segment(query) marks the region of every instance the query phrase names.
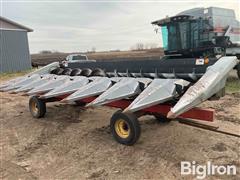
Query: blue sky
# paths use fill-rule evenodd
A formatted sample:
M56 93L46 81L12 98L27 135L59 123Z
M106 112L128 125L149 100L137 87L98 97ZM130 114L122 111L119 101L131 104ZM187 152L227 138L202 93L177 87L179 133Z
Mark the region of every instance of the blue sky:
M194 0L142 1L68 1L36 1L0 0L1 4L1 15L31 28L35 31L29 34L29 41L31 54L44 50L55 50L65 52L87 51L94 47L99 51L104 50L113 50L118 49L125 50L137 43L154 43L161 46L161 39L160 35L154 32L154 28L150 23L155 20L163 18L167 15L171 16L190 8L215 6L235 9L238 19L240 15L239 8L240 4L240 0L231 0L225 1L219 0L205 0L207 1Z

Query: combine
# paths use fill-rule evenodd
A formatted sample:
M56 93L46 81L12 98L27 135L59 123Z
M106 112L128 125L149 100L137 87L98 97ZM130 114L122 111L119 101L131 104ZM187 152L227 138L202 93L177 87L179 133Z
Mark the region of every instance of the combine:
M184 15L180 15L153 22L167 31L161 30L168 43L165 50L166 56L162 59L134 61L100 62L68 63L68 68L63 68L61 64L57 62L52 63L29 74L9 81L0 85L0 90L4 92L17 93L30 96L29 103L29 108L33 117L40 118L46 114L46 102L60 101L63 103L75 103L81 106L88 107L106 106L115 107L121 109L115 112L111 118L110 123L110 128L113 136L117 142L126 145L132 145L136 143L140 136L141 131L140 126L137 118L144 115L154 115L158 121L167 121L177 118L193 119L207 121L214 121L214 110L210 109L203 109L196 106L209 99L218 98L224 95L224 89L227 78L230 71L239 66L239 48L237 43L233 43L233 38L230 43L230 36L226 36L226 33L219 35L215 32L209 13L216 14L218 8L209 8L207 13L201 11L204 9L198 9L194 11L186 11ZM197 11L197 16L188 15L185 14ZM235 32L235 29L231 27L227 32ZM220 39L227 43L223 47ZM231 51L236 54L227 54ZM231 10L225 10L226 14ZM205 16L196 17L202 14ZM213 32L212 36L208 34ZM193 33L197 31L197 35Z
M89 72L92 69L99 68L107 72L112 72L111 76L143 77L141 76L152 78L180 78L187 79L193 82L197 81L206 71L207 68L215 63L219 58L226 56L236 56L240 60L240 23L236 18L235 13L232 9L228 9L213 7L208 8L198 8L192 9L182 12L175 16L166 18L152 22L153 25L157 27L155 31L160 32L161 31L165 56L161 58L159 57L143 60L131 60L106 61L90 62L84 64L76 63L70 63L67 67L72 68L88 69ZM234 67L237 71L238 75L240 79L240 65Z

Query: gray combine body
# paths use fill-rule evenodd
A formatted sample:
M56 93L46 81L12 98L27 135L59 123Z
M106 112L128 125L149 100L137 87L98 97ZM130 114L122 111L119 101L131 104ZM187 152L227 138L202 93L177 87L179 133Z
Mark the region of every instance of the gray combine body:
M236 16L234 10L230 9L221 8L215 7L210 7L208 8L196 8L184 11L178 14L179 15L188 15L197 18L209 19L209 23L213 28L213 35L211 36L222 36L227 35L229 36L232 43L236 44L240 44L240 23L236 18ZM228 32L225 30L229 30Z
M213 57L217 55L225 56L226 55L233 55L240 56L240 31L239 22L236 18L234 11L230 9L212 7L209 8L196 8L185 11L180 13L175 16L162 19L152 22L152 24L161 27L162 38L163 40L164 51L166 55L170 55L172 56L177 54L186 57Z

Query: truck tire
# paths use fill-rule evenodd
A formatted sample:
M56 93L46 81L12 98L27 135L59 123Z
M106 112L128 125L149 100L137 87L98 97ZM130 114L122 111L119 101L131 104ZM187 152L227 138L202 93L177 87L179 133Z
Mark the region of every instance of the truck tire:
M122 113L121 109L120 111L115 112L111 118L110 123L110 129L113 136L116 141L121 144L130 146L131 145L135 144L139 138L141 133L141 129L137 118L133 113Z
M29 109L31 113L34 118L40 118L44 116L46 112L46 103L42 100L35 96L31 96L33 97L30 97L29 102Z
M70 68L65 68L62 73L62 75L70 75L72 71L72 69Z
M77 68L76 68L72 70L70 76L80 76L82 71L81 69Z

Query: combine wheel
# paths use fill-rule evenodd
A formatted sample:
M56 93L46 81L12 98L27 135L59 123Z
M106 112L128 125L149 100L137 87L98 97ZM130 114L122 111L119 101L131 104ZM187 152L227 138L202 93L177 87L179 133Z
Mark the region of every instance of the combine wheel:
M46 112L46 103L42 100L35 96L32 96L29 101L29 109L31 113L34 118L40 118L44 116Z
M111 118L110 123L110 129L113 136L115 140L119 143L126 145L132 145L136 143L140 136L141 132L141 130L137 117L133 114L127 113L129 114L122 113L121 109L120 111L115 112Z
M80 75L82 71L81 69L77 68L75 70L74 68L71 72L70 76L80 76Z
M166 116L159 114L154 114L154 116L158 122L163 123L168 123L172 120L170 118L169 120Z
M67 68L63 70L62 75L70 75L72 71L72 69L71 68Z

